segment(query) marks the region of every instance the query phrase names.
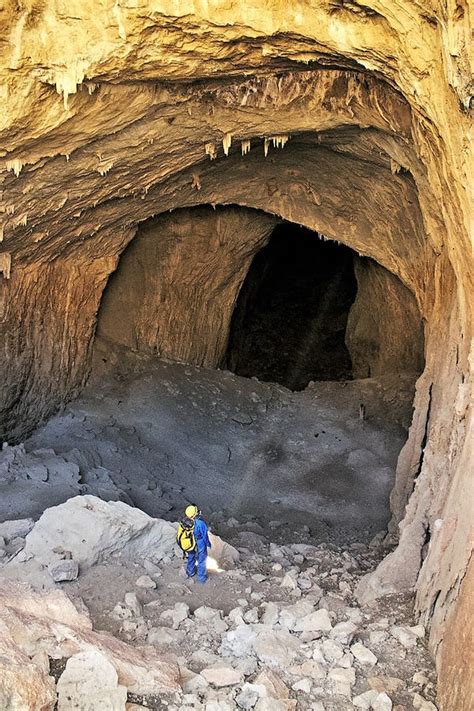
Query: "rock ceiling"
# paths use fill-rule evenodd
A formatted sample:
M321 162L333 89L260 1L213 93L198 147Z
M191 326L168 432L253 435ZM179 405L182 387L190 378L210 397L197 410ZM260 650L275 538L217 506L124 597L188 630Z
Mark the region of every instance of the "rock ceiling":
M320 231L371 257L399 276L415 295L426 324L426 370L419 381L411 436L400 458L397 489L403 502L413 492L402 523L400 545L382 575L389 589L404 559L410 584L417 580L417 608L433 622L432 647L439 645L451 603L459 592L469 556L467 507L456 505L466 494L469 453L469 352L472 330L472 267L468 225L473 214L469 204L471 76L468 50L469 9L465 1L369 0L363 4L351 0L259 1L252 4L218 0L70 0L6 0L0 7L1 174L0 327L3 376L0 391L0 418L2 435L18 437L80 388L86 378L96 315L104 285L140 222L167 210L201 204L232 204L261 209ZM421 561L421 549L430 540L428 557Z

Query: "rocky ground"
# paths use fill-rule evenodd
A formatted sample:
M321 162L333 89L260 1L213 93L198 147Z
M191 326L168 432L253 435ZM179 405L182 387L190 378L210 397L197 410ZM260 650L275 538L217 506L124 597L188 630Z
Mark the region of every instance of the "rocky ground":
M411 378L316 384L301 393L223 373L123 356L119 358L99 349L93 378L83 396L34 433L23 445L6 446L0 454L1 517L0 532L0 707L13 710L80 709L98 711L140 708L224 711L228 709L341 711L345 709L435 709L435 672L425 645L425 631L413 618L410 597L386 596L369 607L357 602L357 584L391 548L383 533L388 518L387 498L410 410ZM176 521L188 501L199 501L214 533L208 581L204 586L186 579L174 542ZM359 402L366 404L366 419L359 419Z
M278 517L286 522L290 533L294 525L309 525L317 540L335 542L370 540L389 520L388 497L393 484L395 464L411 418L414 376L410 374L356 381L313 383L304 392L294 393L281 386L240 377L226 372L169 363L112 348L99 340L92 378L82 395L35 432L22 446L9 447L0 454L0 520L22 516L38 517L44 509L79 493L91 493L106 499L120 498L152 515L176 520L188 500L198 502L208 515L214 513L219 524L229 515L245 520L247 513L259 517L266 531L271 520ZM365 420L359 417L359 403L364 402Z
M435 709L435 672L425 645L425 630L412 619L410 598L387 596L372 607L359 607L355 593L358 580L378 562L385 551L379 537L369 545L354 542L343 548L325 543L315 545L309 530L301 529L285 544L273 542L254 519L226 521L229 540L236 548L214 537L209 581L204 585L185 579L182 562L174 546L174 524L154 519L122 502L106 503L88 494L46 511L35 526L32 520L0 525L0 533L8 546L22 534L23 544L17 555L10 553L2 571L2 646L14 640L15 647L41 670L37 657L47 655L42 681L51 698L50 705L9 705L7 691L0 689L4 709L51 708L57 691L60 709L120 709L137 707L221 711L235 709L340 711L353 708L381 710ZM31 588L11 589L19 580L42 592L34 593ZM58 682L47 687L47 670ZM26 685L15 680L17 695ZM273 525L276 534L282 524L276 520Z

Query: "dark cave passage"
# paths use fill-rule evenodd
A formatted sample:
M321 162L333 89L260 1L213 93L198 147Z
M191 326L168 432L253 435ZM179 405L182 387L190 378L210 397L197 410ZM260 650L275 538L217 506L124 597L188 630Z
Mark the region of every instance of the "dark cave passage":
M352 249L325 240L313 231L285 222L275 228L268 243L254 258L238 298L233 315L225 366L237 374L246 377L256 376L259 380L277 382L293 390L303 390L311 380L344 380L352 378L351 358L345 342L347 319L357 291Z

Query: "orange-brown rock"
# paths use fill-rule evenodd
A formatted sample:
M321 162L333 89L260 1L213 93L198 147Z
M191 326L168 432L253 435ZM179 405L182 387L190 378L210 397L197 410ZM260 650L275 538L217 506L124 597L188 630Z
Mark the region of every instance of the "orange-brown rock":
M469 478L472 467L472 324L473 266L469 232L473 209L470 200L472 83L469 51L470 11L466 2L426 3L404 0L394 4L383 0L285 3L263 0L254 3L147 0L140 3L73 0L65 6L45 0L18 3L8 0L0 7L0 74L3 111L0 117L1 191L0 320L0 431L3 439L17 440L79 390L86 379L101 293L122 252L143 221L172 209L208 204L232 204L260 210L305 225L347 245L391 271L412 294L425 324L425 371L418 382L413 424L397 470L392 529L400 523L399 548L382 563L370 585L371 591L415 586L417 611L431 628L431 649L439 653L471 555ZM198 345L203 355L221 349L220 343ZM166 340L174 337L168 320Z

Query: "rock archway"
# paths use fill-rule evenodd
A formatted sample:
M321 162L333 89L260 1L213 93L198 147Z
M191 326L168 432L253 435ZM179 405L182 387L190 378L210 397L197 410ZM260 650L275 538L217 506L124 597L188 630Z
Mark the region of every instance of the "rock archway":
M1 71L7 108L2 119L2 251L0 255L0 326L3 372L0 388L0 430L2 439L16 441L81 389L87 378L98 309L105 284L140 223L165 211L205 204L235 205L262 210L335 238L392 272L413 294L425 324L426 369L418 382L410 437L400 457L392 504L392 534L400 522L400 544L366 584L364 595L416 588L418 610L431 629L431 643L445 673L444 707L463 698L456 680L463 672L439 651L442 639L446 656L455 644L456 616L466 603L471 546L469 541L470 367L472 271L469 255L468 141L470 93L467 55L468 11L461 5L429 11L407 1L391 9L380 3L303 4L293 12L263 1L253 10L189 2L179 12L167 3L151 3L145 13L132 6L94 4L94 11L77 0L66 15L41 2L21 9L8 2L2 10L7 31ZM51 45L45 39L52 30L64 39Z

